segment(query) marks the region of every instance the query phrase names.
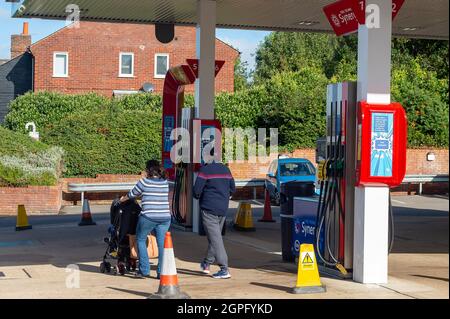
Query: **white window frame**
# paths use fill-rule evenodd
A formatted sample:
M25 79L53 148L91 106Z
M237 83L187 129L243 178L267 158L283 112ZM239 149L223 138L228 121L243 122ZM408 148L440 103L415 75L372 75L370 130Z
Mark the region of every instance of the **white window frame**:
M54 52L53 55L53 77L61 78L65 78L69 76L69 53L67 52ZM66 58L65 73L63 74L57 74L56 71L56 56L58 55L64 55Z
M134 61L135 63L134 53L132 52L120 52L119 57L119 77L130 78L134 77ZM122 74L122 56L125 55L131 55L132 59L131 68L131 74Z
M166 57L167 59L167 70L171 69L170 68L170 58L168 53L156 53L154 56L154 78L163 79L165 78L166 74L162 75L161 74L157 74L157 58L160 56Z

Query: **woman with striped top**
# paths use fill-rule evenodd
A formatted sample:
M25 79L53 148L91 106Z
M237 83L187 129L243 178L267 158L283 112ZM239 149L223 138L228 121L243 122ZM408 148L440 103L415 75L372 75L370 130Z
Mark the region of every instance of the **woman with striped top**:
M141 179L127 195L122 197L120 200L122 202L142 196L141 206L142 204L142 210L138 222L136 233L137 246L139 255L139 270L136 274L137 277L150 277L150 266L146 243L148 235L155 229L156 235L156 239L159 252L158 257L157 278L159 279L161 269L165 236L170 226L171 220L171 216L168 198L169 190L169 186L164 173L160 166L159 162L155 160L149 160L146 165L146 169L147 177Z

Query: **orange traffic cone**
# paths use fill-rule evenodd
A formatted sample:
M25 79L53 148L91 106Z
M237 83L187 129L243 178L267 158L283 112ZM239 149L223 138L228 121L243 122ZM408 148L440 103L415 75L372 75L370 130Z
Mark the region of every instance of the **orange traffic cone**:
M78 224L79 226L96 225L96 224L92 219L92 217L89 204L88 199L85 198L83 202L82 214L82 218L79 224Z
M268 190L266 188L265 193L264 214L262 218L263 219L257 220L260 222L275 222L275 220L273 220L272 215L270 199L270 195Z
M165 237L163 257L160 278L160 283L158 291L154 294L148 297L150 299L190 299L190 296L180 291L178 284L178 279L172 242L171 233L167 232Z

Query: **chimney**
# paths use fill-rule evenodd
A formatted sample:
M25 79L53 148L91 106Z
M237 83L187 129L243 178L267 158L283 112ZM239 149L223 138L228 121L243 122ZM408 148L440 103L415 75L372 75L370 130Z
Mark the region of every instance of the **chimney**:
M32 45L31 44L31 35L29 35L29 27L28 22L24 22L23 25L23 30L22 34L16 35L11 35L11 59L13 59L18 56L26 52L27 48Z

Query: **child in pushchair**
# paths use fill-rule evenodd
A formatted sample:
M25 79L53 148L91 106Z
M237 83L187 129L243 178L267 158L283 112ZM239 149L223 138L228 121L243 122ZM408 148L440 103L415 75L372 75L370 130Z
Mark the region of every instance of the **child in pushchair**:
M129 236L127 235L135 235L139 215L141 211L140 205L134 200L130 200L123 203L120 203L119 199L115 199L112 203L110 211L110 222L111 224L108 229L109 237L105 237L104 240L108 245L101 264L100 265L100 270L103 274L105 272L124 275L128 271L136 271L136 259L130 257L131 250ZM112 269L111 263L107 261L110 260L117 260L116 266Z

